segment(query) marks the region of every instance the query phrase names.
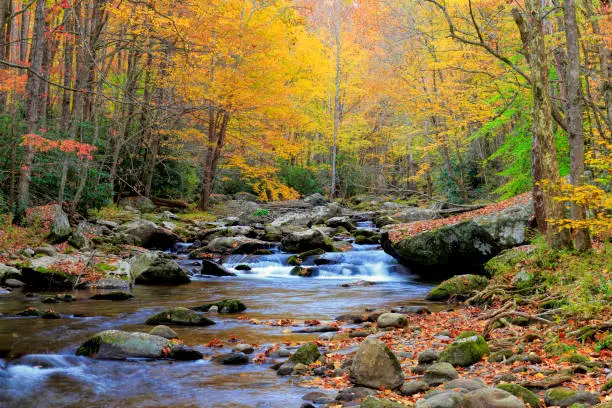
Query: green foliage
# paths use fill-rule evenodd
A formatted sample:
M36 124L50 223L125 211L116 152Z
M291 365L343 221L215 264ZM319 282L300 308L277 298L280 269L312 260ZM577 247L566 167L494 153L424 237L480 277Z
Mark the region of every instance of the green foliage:
M305 167L298 165L292 165L289 163L283 163L280 168L279 175L283 183L299 192L302 195L309 195L317 192L321 193L320 183L315 173L311 170Z
M608 335L602 339L598 341L595 347L596 351L600 352L600 351L604 349L608 349L612 350L612 333L608 333Z
M258 217L264 217L268 215L269 215L270 211L267 209L259 208L261 209L257 209L253 214L253 216Z

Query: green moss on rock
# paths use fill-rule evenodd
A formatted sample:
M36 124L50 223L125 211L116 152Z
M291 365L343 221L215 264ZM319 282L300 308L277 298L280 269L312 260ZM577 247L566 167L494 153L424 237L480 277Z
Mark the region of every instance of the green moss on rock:
M511 272L519 262L528 258L529 257L529 253L523 250L517 249L516 248L503 251L499 254L488 261L484 264L484 268L489 276L502 275Z
M509 383L497 384L497 388L501 389L521 399L526 403L530 404L531 408L544 407L543 402L539 399L537 395L528 389L524 387L517 384Z
M204 316L199 314L192 310L181 307L173 308L154 315L147 319L146 324L151 325L171 325L194 326L206 326L215 324L213 321Z
M470 296L473 292L484 289L488 285L489 281L488 277L467 274L455 276L443 282L430 291L425 298L426 300L437 301L444 301L452 298L459 299L464 299Z
M382 399L371 397L373 396L369 396L360 404L360 408L405 408L409 406L389 400Z
M303 364L308 365L316 361L321 355L316 344L314 343L308 343L303 345L290 357L289 361L295 364Z
M457 339L444 350L440 354L439 361L447 362L455 366L467 367L481 360L483 356L489 354L489 348L485 340L482 336L474 335L474 336Z
M247 309L246 305L241 301L237 299L224 299L217 302L207 303L197 307L193 307L192 309L195 310L207 312L212 306L217 306L219 313L238 313L242 312Z

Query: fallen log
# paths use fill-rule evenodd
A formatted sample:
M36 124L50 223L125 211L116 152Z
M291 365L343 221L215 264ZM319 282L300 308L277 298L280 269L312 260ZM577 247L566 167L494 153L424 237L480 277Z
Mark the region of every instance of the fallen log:
M158 206L179 209L186 209L188 208L188 204L186 202L178 200L165 199L153 197L152 196L151 200L154 204Z

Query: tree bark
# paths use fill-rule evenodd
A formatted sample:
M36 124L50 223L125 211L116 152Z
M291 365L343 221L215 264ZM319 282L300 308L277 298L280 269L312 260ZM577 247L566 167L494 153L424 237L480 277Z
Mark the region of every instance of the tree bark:
M575 0L564 0L563 4L567 54L567 62L565 76L565 83L567 95L566 107L566 115L568 126L568 132L570 148L570 178L573 186L578 187L582 185L585 167L584 160L584 145L583 112L580 67L580 59L577 21ZM574 243L576 250L585 251L591 248L589 229L579 228L574 231ZM573 220L582 221L586 219L586 208L574 203L571 207L571 215Z

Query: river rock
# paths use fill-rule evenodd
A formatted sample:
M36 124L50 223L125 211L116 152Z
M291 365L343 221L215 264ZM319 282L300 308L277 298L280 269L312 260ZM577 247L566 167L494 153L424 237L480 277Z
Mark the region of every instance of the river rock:
M212 320L192 310L181 307L177 307L175 308L169 309L154 315L149 318L145 323L149 325L170 325L193 326L206 326L215 324Z
M110 291L112 292L98 293L90 297L90 299L95 300L101 300L122 301L134 299L134 295L124 291Z
M355 230L355 226L351 221L349 217L345 216L340 216L342 217L333 217L325 221L325 225L331 228L336 228L341 227L347 230L348 231Z
M332 250L332 244L328 242L327 237L322 232L317 229L310 229L310 230L295 232L289 234L282 239L281 244L281 249L287 252L303 252L319 248L325 250Z
M270 227L279 228L287 226L298 226L309 227L312 223L313 218L311 214L302 212L298 212L294 213L290 213L284 214L274 220L270 223Z
M525 232L533 211L533 204L526 204L509 208L502 211L452 225L447 225L408 236L393 242L388 240L388 234L383 234L383 248L390 254L416 270L427 270L430 277L442 270L455 269L459 264L467 269L479 266L499 253L503 249L522 244L525 239Z
M397 313L384 313L379 316L377 320L377 324L379 328L390 328L390 327L394 328L403 327L407 326L408 321L405 315Z
M412 382L407 382L402 385L400 392L403 396L411 396L415 394L424 392L430 389L428 384L422 381L410 381Z
M233 237L221 237L213 239L205 248L210 252L224 254L251 254L259 250L271 248L274 245L268 242L242 236L237 236Z
M172 259L170 255L160 251L147 251L135 257L130 260L131 267L130 272L133 281L138 284L163 285L173 285L189 283L190 279L180 266Z
M117 240L123 243L130 244L147 248L165 250L170 248L181 239L175 234L165 229L158 226L151 221L140 219L123 225L118 229Z
M168 339L177 339L179 338L177 333L171 328L165 325L156 325L149 333L149 334L162 337Z
M462 408L526 408L524 402L515 396L503 390L496 388L483 388L469 392L463 396L462 404Z
M142 212L153 212L156 208L155 204L149 198L142 196L135 196L131 197L126 197L121 199L117 204L122 207L132 208Z
M419 366L420 365L429 365L437 361L439 357L438 352L435 350L431 349L427 349L422 352L418 353L417 357Z
M354 358L350 371L350 376L351 382L355 384L377 389L381 387L392 389L400 388L404 381L404 376L399 362L397 358L385 343L376 338L368 337L361 344Z
M331 203L323 206L318 206L313 209L311 213L312 217L313 217L312 222L314 224L323 224L329 219L335 217L342 216L343 212L342 207L335 203Z
M0 263L0 283L4 283L7 279L15 279L19 280L23 278L20 271L14 267L8 266L2 263Z
M247 308L245 304L241 301L237 299L225 299L216 302L208 303L204 304L200 306L194 307L191 309L200 311L207 312L211 311L211 308L216 307L219 313L239 313L243 311Z
M462 408L461 402L463 397L461 393L454 391L444 391L446 392L437 393L429 396L416 402L415 408Z
M371 397L373 396L368 396L361 404L359 407L362 408L408 408L409 406L394 401Z
M317 275L318 273L318 269L314 267L295 266L290 272L291 277L292 276L307 277L312 277Z
M444 383L458 378L458 374L454 367L450 364L446 362L440 362L434 364L427 368L425 372L422 380L431 386L436 386Z
M34 248L34 254L36 255L40 255L52 257L57 256L57 252L56 248L51 245L45 245L38 247Z
M241 352L231 352L231 353L220 356L214 359L224 365L244 365L249 363L249 357L245 354Z
M290 362L294 364L303 364L308 365L314 362L322 356L315 343L308 343L301 346L289 359Z
M578 391L563 387L558 387L547 390L545 394L545 403L549 406L558 406L562 408L569 407L574 404L583 404L587 406L597 405L600 401L599 395L584 391Z
M430 291L425 298L426 300L435 301L442 301L450 299L465 299L475 292L483 289L488 285L489 279L483 276L467 274L455 276L443 282Z
M455 389L464 390L468 392L477 390L483 388L487 387L486 383L479 379L463 379L459 378L448 382L444 384L444 390L453 390Z
M496 386L501 389L519 398L530 405L531 408L544 407L543 403L537 395L528 389L517 384L507 383L503 383Z
M483 356L489 354L489 348L483 337L478 335L470 335L468 336L460 336L444 350L440 353L439 360L442 362L447 362L455 366L467 367L481 360Z
M21 282L20 280L14 279L6 279L4 283L4 285L10 288L17 288L25 286L25 283Z
M282 376L286 376L292 374L296 365L296 364L290 361L289 361L280 365L280 366L277 370L277 375Z
M215 262L205 259L201 260L202 265L200 273L202 275L222 277L223 276L236 276L236 274L231 272L227 270L221 265Z
M234 346L232 350L232 351L236 352L240 352L246 354L252 354L254 351L254 347L249 344L239 344L235 346Z
M335 398L336 401L349 402L362 399L366 397L374 395L376 391L370 388L355 386L339 391Z
M117 330L108 330L96 334L80 346L76 354L93 358L121 360L128 358L150 358L154 359L163 358L173 358L172 355L173 350L176 345L165 338L145 333L133 332L128 332Z
M55 289L71 289L76 286L79 287L85 284L77 281L78 276L64 272L57 265L67 262L75 262L81 260L67 255L59 255L54 257L44 256L31 259L27 264L22 266L22 280L28 285L36 288Z
M437 211L431 209L423 208L407 208L397 212L392 215L392 219L404 223L408 223L418 221L428 220L432 220L438 217Z

